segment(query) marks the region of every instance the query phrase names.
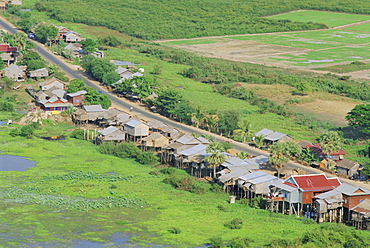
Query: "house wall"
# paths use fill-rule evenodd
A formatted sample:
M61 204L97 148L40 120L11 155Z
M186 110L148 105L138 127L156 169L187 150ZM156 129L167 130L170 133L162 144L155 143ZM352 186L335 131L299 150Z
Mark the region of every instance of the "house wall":
M111 133L105 136L105 140L125 140L125 133L119 130L118 131Z
M148 136L149 134L149 128L148 126L144 124L139 124L141 125L136 126L135 131L135 136Z
M302 204L311 204L313 201L313 192L302 192Z
M83 102L84 96L82 95L78 95L80 96L70 97L69 96L69 101L75 106L77 106L85 103Z
M350 209L354 207L364 200L366 199L370 199L370 195L361 195L353 196L343 195L344 203L343 202L343 207Z

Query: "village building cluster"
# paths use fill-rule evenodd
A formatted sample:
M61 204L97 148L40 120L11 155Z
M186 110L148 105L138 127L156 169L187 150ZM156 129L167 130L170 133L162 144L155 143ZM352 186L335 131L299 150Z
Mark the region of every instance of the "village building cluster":
M147 121L141 120L137 114L124 112L115 108L106 110L99 105L92 106L85 106L74 113L73 118L74 122L79 125L94 124L103 128L95 138L96 143L111 141L116 142L132 141L145 150L156 151L162 162L181 169L187 169L192 176L207 178L221 185L225 191L236 197L250 199L261 197L266 201L266 208L272 211L287 214L303 215L318 222L343 222L354 226L360 229L370 229L370 191L361 187L342 182L336 177L329 178L324 174L309 174L302 170L292 170L283 179L275 176L273 172L268 170L268 157L263 155L244 159L238 157L232 152L224 152L225 160L222 164L213 169L208 163L205 157L209 156L207 146L212 142L203 136L197 137L183 133L167 124L154 119ZM338 164L339 168L350 167L347 160L342 159ZM276 134L282 138L287 136L282 134ZM212 169L217 172L213 177Z

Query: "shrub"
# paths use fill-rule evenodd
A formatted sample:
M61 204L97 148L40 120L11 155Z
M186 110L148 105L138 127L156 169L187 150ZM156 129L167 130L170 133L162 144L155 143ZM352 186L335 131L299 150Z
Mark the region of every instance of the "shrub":
M176 168L170 167L166 167L168 168L164 168L160 170L160 173L165 174L172 175L177 174L178 170Z
M257 197L255 198L250 200L249 205L251 207L259 209L264 209L266 204L265 200L261 197Z
M217 184L212 184L211 187L211 191L216 193L220 193L224 192L223 187L221 185Z
M173 227L167 231L171 232L170 233L176 234L180 234L181 233L181 229L176 227Z
M5 111L14 112L15 110L14 105L12 103L3 101L0 101L0 111Z
M137 161L142 164L147 164L149 165L156 164L158 161L160 159L151 152L143 152L137 156Z
M215 238L211 238L210 241L210 248L220 248L224 247L225 241L223 241L221 237L213 237Z
M247 238L235 237L237 238L233 238L229 243L229 247L234 248L245 248L250 247L250 243L253 242L253 241Z
M302 223L307 224L317 224L314 220L305 218L305 219L302 220Z
M171 175L163 180L163 182L171 185L178 190L187 191L192 192L190 193L204 194L208 189L207 185L204 183L195 181L193 177L192 177L187 174L183 175L179 174L171 174Z
M160 174L161 173L157 170L153 170L149 172L150 175L159 176Z
M80 129L76 129L71 133L70 137L73 138L75 138L80 140L84 140L84 130Z
M208 190L209 189L205 183L194 181L192 184L192 188L190 190L191 193L201 194L205 194Z
M236 218L231 221L224 224L226 228L227 226L230 229L241 229L242 227L243 222L241 218Z
M115 222L115 223L119 225L123 225L127 224L127 221L123 220L119 220Z

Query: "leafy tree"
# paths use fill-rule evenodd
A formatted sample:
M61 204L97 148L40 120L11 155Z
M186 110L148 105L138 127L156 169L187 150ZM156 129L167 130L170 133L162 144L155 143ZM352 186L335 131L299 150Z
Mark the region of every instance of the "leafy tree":
M70 85L68 86L67 93L74 93L81 90L85 89L87 87L85 83L82 79L74 79L70 81Z
M43 68L46 68L46 61L44 60L28 60L27 63L27 69L32 71L35 70Z
M35 30L35 35L37 40L44 44L48 42L49 42L51 46L51 41L55 39L59 32L57 27L53 25L45 24L40 24Z
M195 111L195 109L191 106L190 106L188 102L181 102L177 104L176 105L173 111L180 122L184 122L188 124L192 123L191 122L191 116Z
M226 151L226 150L220 142L213 142L209 143L206 149L207 154L209 154L205 159L212 168L213 166L213 175L215 178L216 172L216 167L222 164L225 160L226 159L224 154L222 153Z
M78 42L83 45L83 50L87 52L92 53L94 52L96 47L97 47L97 44L95 40L87 38L86 40Z
M100 43L106 45L106 46L115 47L119 46L123 43L115 36L113 35L109 35L101 39L99 39L99 41Z
M157 85L157 83L155 79L154 78L146 77L135 77L131 80L132 86L133 87L131 89L132 93L136 94L141 103L142 101L142 100L150 95L153 91L153 87Z
M107 60L103 59L95 59L92 63L91 69L91 73L95 79L96 79L101 82L103 81L103 78L106 73L110 72L115 71L115 66Z
M14 85L14 81L7 77L5 77L1 79L1 81L3 84L4 91L10 91Z
M151 164L156 164L159 160L159 158L158 157L153 154L155 153L149 152L143 152L137 156L137 161L142 164L153 165Z
M160 111L165 114L169 114L170 116L171 117L176 114L175 110L177 105L184 101L183 97L179 94L179 92L173 89L168 88L164 88L158 92L158 96L157 100L152 102L153 105Z
M248 120L244 119L242 121L238 122L238 129L234 130L234 133L237 135L241 136L242 140L243 138L243 143L245 143L247 138L252 137L253 135L253 131L251 130L252 126L250 122Z
M346 119L347 119L350 126L359 127L361 128L361 132L365 133L366 134L370 134L370 104L359 104L354 107L351 111L347 113Z
M231 111L225 111L220 114L220 117L218 122L220 130L228 136L230 136L234 130L238 128L238 124L240 119L240 114L238 111L234 110L229 110Z
M111 71L107 72L103 75L102 82L107 85L110 86L115 83L120 79L120 76L114 71Z
M34 21L29 18L22 18L21 20L17 22L17 26L22 30L27 33L29 33L31 30L36 24Z

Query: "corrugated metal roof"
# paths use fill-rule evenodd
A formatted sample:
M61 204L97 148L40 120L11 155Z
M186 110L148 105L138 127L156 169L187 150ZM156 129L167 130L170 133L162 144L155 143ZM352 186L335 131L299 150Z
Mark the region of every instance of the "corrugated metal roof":
M177 152L180 154L186 156L197 154L206 154L206 150L207 146L202 144L199 144L195 146L180 152Z
M249 183L253 184L257 184L266 182L274 180L277 180L278 178L269 174L265 174L267 175L262 176L252 179L248 180Z
M359 166L359 163L357 162L345 159L341 160L338 164L337 162L337 167L339 167L347 169L352 169L354 167Z
M293 191L298 190L298 188L293 187L286 184L285 185L283 180L279 179L280 180L273 181L271 184L271 185L286 191L288 192L292 192Z
M260 165L264 164L268 162L268 157L263 155L259 155L259 156L249 159L247 159L248 162L252 161L258 164L259 165Z
M117 128L112 126L109 126L109 127L103 130L99 131L100 134L104 135L104 136L114 132L120 129Z
M78 91L74 93L69 93L67 94L68 96L73 97L85 94L88 93L84 90L79 90L81 91Z
M270 130L266 128L263 129L258 132L254 134L256 135L254 136L261 136L259 135L266 136L271 134L275 131Z
M231 172L227 174L222 175L218 178L221 182L225 183L224 182L231 180L230 179L236 178L234 179L239 178L244 175L250 173L249 170L247 170L243 168L238 168L238 169Z
M239 179L247 181L248 180L260 177L265 175L268 174L262 171L256 171L258 172L253 172L249 174L245 175L239 177Z
M86 112L98 112L105 111L107 110L103 109L101 105L84 105L83 108L84 108Z
M180 138L175 141L182 144L186 144L190 141L194 139L194 137L188 134L186 134L180 137ZM200 143L199 141L198 144Z
M143 124L143 122L133 119L133 120L128 121L130 122L128 122L124 124L131 127L135 127L141 124Z
M275 141L279 140L284 137L287 136L286 134L278 132L274 132L270 134L265 137L264 138L264 139L272 141Z

